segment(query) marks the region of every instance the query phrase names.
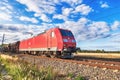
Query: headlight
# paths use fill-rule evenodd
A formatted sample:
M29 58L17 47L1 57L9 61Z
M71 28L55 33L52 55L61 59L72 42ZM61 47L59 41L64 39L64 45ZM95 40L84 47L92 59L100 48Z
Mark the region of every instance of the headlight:
M68 46L66 45L68 44L64 44L64 47Z
M67 39L63 39L63 42L68 42L68 40Z
M72 42L77 42L74 40L72 40Z

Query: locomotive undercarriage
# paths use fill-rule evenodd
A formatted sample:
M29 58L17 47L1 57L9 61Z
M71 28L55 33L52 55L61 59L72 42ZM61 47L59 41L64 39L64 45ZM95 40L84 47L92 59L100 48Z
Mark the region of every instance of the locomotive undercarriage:
M57 57L58 58L73 58L73 57L72 53L64 51L21 51L23 52L19 52L21 53L33 55L41 56L45 56L53 58Z
M75 49L73 48L66 48L68 49L65 48L61 51L49 51L51 50L45 51L36 51L32 50L34 51L26 50L28 51L23 50L19 51L18 48L14 49L14 50L10 48L9 50L6 50L11 52L14 53L21 53L33 55L41 56L45 56L53 58L57 57L58 58L73 58L73 54L71 54L75 52Z

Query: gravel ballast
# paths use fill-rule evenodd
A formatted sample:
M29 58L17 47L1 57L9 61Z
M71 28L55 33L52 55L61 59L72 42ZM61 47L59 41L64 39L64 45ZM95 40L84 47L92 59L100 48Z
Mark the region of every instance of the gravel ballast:
M59 72L63 74L72 73L74 74L74 76L80 75L86 79L84 80L120 80L120 72L119 70L115 70L103 68L94 67L87 65L78 64L69 62L60 61L56 60L52 60L45 58L36 58L36 57L33 59L28 60L31 62L29 63L34 63L35 65L47 67L50 66L54 68L54 69L59 71Z
M23 56L19 57L21 60L26 61L35 65L39 67L50 67L48 66L55 68L53 69L59 71L59 73L63 74L72 73L74 75L73 79L74 80L74 76L75 77L79 75L83 77L84 77L85 80L120 80L120 72L119 70L115 70L103 68L93 67L88 65L76 64L76 63L61 61L63 60L59 61L54 59L52 60L48 58L42 58L35 56L33 59L33 56Z

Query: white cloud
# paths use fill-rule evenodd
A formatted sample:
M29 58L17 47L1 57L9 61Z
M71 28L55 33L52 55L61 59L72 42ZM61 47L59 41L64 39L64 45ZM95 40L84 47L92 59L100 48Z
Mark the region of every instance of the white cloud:
M3 5L5 6L1 6L0 10L7 13L11 13L11 12L13 9L13 7L9 5Z
M47 29L49 27L46 25L40 25L42 26L34 25L29 25L15 24L1 24L0 27L0 41L2 39L2 35L5 34L5 39L4 43L10 43L21 40L26 39L32 37L31 34L28 33L33 32L33 35L36 35Z
M73 18L74 20L74 17L72 17L72 14L74 14L74 16L78 16L78 13L81 13L83 15L88 15L93 9L91 7L84 4L80 4L82 5L77 5L75 8L75 6L72 8L67 8L63 7L62 10L62 14L54 14L53 18L62 19L65 21L73 20L71 19ZM70 16L71 16L71 17L70 18Z
M117 33L113 33L111 36L111 37L110 41L113 42L120 43L120 33L118 31Z
M0 3L0 8L1 6L0 10L4 9L2 10L8 10L6 9L11 10L13 10L13 7L7 2L4 1Z
M27 6L27 11L32 11L36 13L34 14L40 14L40 15L44 13L51 13L49 14L54 13L55 9L54 4L52 2L44 0L43 1L35 0L36 1L32 0L17 0L18 2ZM33 7L33 5L34 5L34 6Z
M30 0L16 0L22 4L26 5L29 11L33 11L36 12L41 13L41 12L38 6L38 2L37 4L36 1Z
M22 34L22 32L27 31L27 27L26 29L24 25L16 24L3 24L1 25L0 26L0 35L6 34L5 35L5 39L4 43L11 43L16 41L21 40L20 37L20 36L24 36ZM2 38L1 37L1 39L2 39Z
M0 2L0 21L4 21L2 20L8 21L12 21L12 16L13 14L12 13L14 9L13 8L11 5L4 1Z
M48 14L52 14L56 11L55 10L54 4L58 2L56 0L52 1L53 0L49 1L51 0L48 1L44 0L40 1L42 0L34 0L36 1L32 0L16 0L20 3L23 4L27 7L26 10L26 11L30 12L29 11L35 12L34 15L36 17L40 17L38 18L45 22L50 22L51 21L48 17L47 15L46 17L46 12Z
M39 6L42 12L43 10L43 13L47 13L51 14L55 12L56 8L55 7L55 3L52 1L45 0L47 1L42 0L44 1L39 1L38 4L39 2Z
M62 10L62 14L66 16L69 16L70 12L74 9L70 8L63 8Z
M84 4L80 4L82 3L82 0L41 0L43 1L35 0L36 1L30 0L16 0L20 3L23 4L27 7L26 10L29 11L35 12L34 15L35 17L39 17L39 19L43 20L41 21L49 22L51 21L50 18L47 17L50 17L45 15L48 14L54 14L53 18L58 18L56 17L60 18L59 16L61 15L63 19L64 20L68 20L68 15L69 17L70 13L75 13L79 12L83 15L88 15L92 10L92 8ZM65 2L71 5L72 8L65 8L63 5L62 10L62 14L55 14L56 6L56 4L60 4L61 2ZM75 11L72 10L76 9L75 10Z
M23 1L25 0L17 0L18 2L27 6L27 10L26 8L27 11L31 11L35 12L34 16L36 17L40 17L41 20L47 22L52 21L44 14L46 13L51 14L55 13L55 8L56 10L55 5L55 4L59 4L59 3L64 1L65 2L69 3L70 5L74 5L74 7L72 8L62 8L62 14L58 14L59 15L56 14L52 17L55 18L60 18L60 15L62 16L63 20L67 20L69 18L67 18L70 14L75 6L76 5L80 5L80 6L77 7L75 12L79 12L83 15L87 15L92 9L88 6L87 6L84 4L81 5L80 4L81 4L82 0L63 0L61 1L57 0L53 0L45 1L47 0L41 1L39 1L35 0L37 1L27 0ZM32 6L33 5L35 6Z
M12 21L12 16L10 14L2 13L1 11L0 16L0 21L6 20L7 21Z
M60 14L57 14L53 16L53 18L62 19L63 19L64 16Z
M116 29L120 28L120 22L118 21L114 21L114 22L111 26L112 31L113 30L118 30Z
M56 14L52 17L58 19L64 19L62 20L66 21L68 20L68 16L69 16L73 9L71 8L62 8L62 14Z
M44 14L43 13L40 17L41 20L45 22L50 22L50 19Z
M4 6L7 6L5 7L9 10L13 10L13 7L9 4L5 3Z
M87 4L80 4L82 5L78 5L75 9L75 12L79 12L83 15L88 15L92 10L92 8L91 7L86 5Z
M98 33L99 34L106 32L108 32L110 28L109 27L106 22L100 21L102 22L92 22L94 23L90 24L90 28L88 28Z
M30 18L25 16L21 16L19 19L22 21L26 21L34 23L38 23L38 20L34 18Z
M100 4L101 6L99 7L104 8L109 8L109 6L107 2L100 2Z
M109 34L110 29L107 23L105 22L99 21L101 22L93 22L93 23L89 25L88 31L90 35L88 37L95 39L100 38L107 37Z
M77 22L71 21L66 21L65 23L57 25L60 26L62 28L68 29L72 31L74 34L78 43L80 41L82 40L85 40L86 38L86 32L88 34L86 30L88 29L84 27L86 26L86 25L89 21L89 20L85 18L83 18L79 19Z
M83 0L62 0L63 2L67 2L69 4L73 7L76 5L77 5L81 4Z
M67 20L67 16L59 14L57 14L53 16L53 18L60 19L64 20L65 22Z
M107 23L105 22L100 21L98 22L93 22L89 20L86 18L83 17L81 18L76 22L74 21L65 21L65 23L56 25L62 27L60 28L70 29L74 34L77 41L78 42L82 41L83 40L89 40L87 39L92 40L100 38L104 38L109 37L109 33L110 29Z

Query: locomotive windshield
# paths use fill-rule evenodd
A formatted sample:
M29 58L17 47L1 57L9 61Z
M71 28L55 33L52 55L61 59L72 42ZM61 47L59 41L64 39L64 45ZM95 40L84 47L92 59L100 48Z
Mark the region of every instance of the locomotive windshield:
M64 36L68 36L72 37L74 35L70 32L72 31L63 30L61 29L60 31L63 37Z

